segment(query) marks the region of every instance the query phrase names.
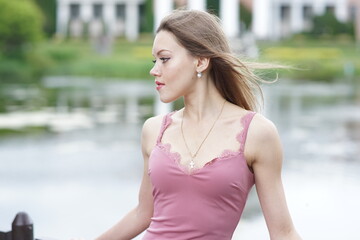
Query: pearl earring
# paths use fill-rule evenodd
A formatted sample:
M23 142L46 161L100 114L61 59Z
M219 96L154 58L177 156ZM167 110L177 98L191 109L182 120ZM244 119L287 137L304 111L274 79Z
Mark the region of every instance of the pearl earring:
M198 72L197 75L198 78L201 78L202 77L202 73L200 72Z

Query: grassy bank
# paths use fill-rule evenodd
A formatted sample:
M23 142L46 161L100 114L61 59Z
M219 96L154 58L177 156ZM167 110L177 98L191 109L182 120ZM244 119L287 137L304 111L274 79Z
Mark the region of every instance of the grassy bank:
M87 76L99 78L146 79L153 79L148 73L153 64L151 52L153 35L143 35L137 42L129 42L124 39L118 39L110 45L111 50L109 54L99 54L99 44L90 41L80 40L49 40L41 43L29 54L27 63L23 61L8 60L0 57L0 76L2 82L17 83L29 83L38 81L40 76L51 75ZM344 79L344 72L360 77L360 47L356 48L355 43L347 39L325 39L316 41L299 37L291 40L276 42L258 42L260 57L255 61L285 64L299 69L293 70L280 71L280 77L288 78L330 82L339 79Z
M98 45L89 41L71 40L58 42L54 41L44 43L38 47L38 50L50 60L51 64L46 73L48 75L60 75L83 76L88 76L100 78L150 79L149 71L152 66L152 57L151 53L152 41L152 36L142 36L140 40L136 42L129 42L124 39L119 39L111 45L111 54L104 54L97 52Z
M59 42L53 41L47 42L39 45L38 51L49 59L49 67L46 74L51 75L67 75L88 76L110 78L143 79L152 79L148 72L152 66L152 58L151 54L152 40L152 35L141 36L139 41L131 43L124 39L120 39L115 42L112 47L112 53L107 55L102 55L96 52L94 44L78 40L64 41ZM344 68L348 68L349 74L353 70L355 76L360 76L360 60L359 56L360 52L352 41L346 39L328 40L310 40L302 38L295 38L291 40L278 42L259 42L260 56L258 61L265 62L287 64L298 68L298 70L292 70L280 71L280 76L295 79L303 79L319 81L326 81L330 82L335 80L344 78Z
M266 42L260 43L261 56L260 58L262 61L275 62L291 65L299 70L284 71L280 75L294 79L305 79L317 81L323 81L330 82L338 80L342 80L348 76L352 75L356 78L360 78L360 46L356 47L355 43L347 39L340 39L342 38L333 39L311 40L299 37L291 40L278 42Z

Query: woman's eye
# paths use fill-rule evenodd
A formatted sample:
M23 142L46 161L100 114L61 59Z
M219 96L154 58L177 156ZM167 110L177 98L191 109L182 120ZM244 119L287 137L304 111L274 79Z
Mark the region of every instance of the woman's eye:
M161 57L163 58L158 58L163 62L161 63L166 63L170 58ZM157 61L155 58L154 60L151 61L155 64Z
M165 57L159 59L164 63L166 62L171 58L163 58Z

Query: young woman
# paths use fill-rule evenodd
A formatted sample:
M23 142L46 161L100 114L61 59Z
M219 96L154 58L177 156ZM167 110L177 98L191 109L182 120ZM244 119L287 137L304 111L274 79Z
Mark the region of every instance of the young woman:
M257 86L258 79L249 67L232 55L226 39L217 18L209 13L191 10L177 10L163 20L157 31L153 46L154 65L150 72L155 79L156 88L162 102L168 103L184 97L184 108L163 116L156 116L147 120L144 124L142 134L142 150L144 158L144 170L137 207L131 211L118 223L98 238L98 240L129 240L146 230L143 240L163 240L167 239L184 240L190 239L207 240L230 240L241 216L250 189L255 184L271 239L276 240L294 240L300 239L293 225L286 203L281 178L282 151L277 130L271 122L255 111L257 105L254 90Z

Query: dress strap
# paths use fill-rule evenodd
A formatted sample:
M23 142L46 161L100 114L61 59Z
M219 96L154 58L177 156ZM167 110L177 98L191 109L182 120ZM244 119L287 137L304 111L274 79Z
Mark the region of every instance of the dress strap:
M240 146L240 152L243 152L244 150L246 140L249 127L250 124L253 118L256 114L256 112L249 112L244 116L242 117L241 122L243 128L241 132L237 137L238 142L239 140Z
M175 112L176 111L169 113L164 116L162 122L159 134L157 139L157 143L160 143L164 133L168 126L172 123L172 119L171 117Z

